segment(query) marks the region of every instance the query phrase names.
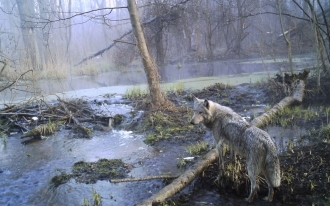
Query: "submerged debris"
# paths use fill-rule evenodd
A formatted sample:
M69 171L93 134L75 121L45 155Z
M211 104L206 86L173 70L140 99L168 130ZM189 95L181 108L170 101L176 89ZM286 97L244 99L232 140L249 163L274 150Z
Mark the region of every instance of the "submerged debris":
M8 106L7 108L0 110L0 134L10 134L23 133L22 138L27 138L29 137L41 139L40 137L52 135L62 126L62 128L73 128L71 135L77 138L91 138L93 135L93 125L108 125L110 129L105 129L101 131L110 131L111 129L108 122L112 118L116 126L120 124L124 121L124 116L119 114L115 115L114 117L110 116L105 116L101 114L96 114L95 110L91 106L92 103L78 99L67 101L58 98L57 102L47 103L41 100L29 105L27 104L19 106Z
M23 138L35 136L48 136L53 134L57 131L58 127L64 125L64 121L59 121L57 122L49 122L46 124L42 124L38 126L30 131L24 134L23 134L21 138Z

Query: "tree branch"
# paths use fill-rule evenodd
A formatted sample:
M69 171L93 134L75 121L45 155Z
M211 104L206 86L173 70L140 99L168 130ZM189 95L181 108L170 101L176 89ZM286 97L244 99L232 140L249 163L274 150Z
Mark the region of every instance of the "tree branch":
M34 70L29 70L27 71L22 74L14 81L10 84L6 86L5 87L0 89L0 92L4 91L4 90L9 88L13 85L17 83L19 79L27 73L31 71L32 71Z

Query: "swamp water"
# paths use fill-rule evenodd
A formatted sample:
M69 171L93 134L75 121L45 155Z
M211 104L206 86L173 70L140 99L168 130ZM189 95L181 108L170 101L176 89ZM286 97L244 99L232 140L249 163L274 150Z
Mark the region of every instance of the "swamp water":
M174 147L172 151L163 151L147 146L143 141L145 137L125 130L115 130L108 132L101 132L95 131L92 139L83 139L69 138L69 130L62 130L56 134L40 141L25 145L21 143L21 139L17 136L10 136L6 144L0 144L0 205L83 205L85 198L91 205L93 201L93 192L98 193L102 198L103 205L133 205L142 201L158 191L165 186L161 180L138 182L111 183L105 180L92 184L78 183L73 179L66 183L56 187L51 183L51 177L65 173L70 175L74 163L79 161L94 162L102 158L111 159L121 159L128 164L132 164L134 168L128 175L134 177L144 177L152 175L168 174L179 175L181 171L176 166L179 155ZM285 129L278 127L268 127L267 130L279 146L279 153L289 149L290 142L299 145L299 137L303 134L298 134L299 128ZM105 112L127 115L133 108L126 105L118 103L118 95L116 103L107 105L94 104L94 109ZM222 199L221 195L202 191L191 201L196 202L203 201L216 204ZM256 112L261 112L266 109L266 105L257 105L250 111L246 111L247 115L252 115ZM143 164L147 159L149 164Z
M63 130L45 139L25 145L20 143L22 140L17 136L8 137L7 143L0 144L0 205L82 205L85 199L91 199L93 195L93 190L100 194L105 205L130 205L129 203L136 201L137 196L130 196L132 199L123 194L133 193L127 184L111 184L107 181L100 181L95 184L89 185L77 183L73 180L56 188L52 185L50 181L53 176L71 172L74 163L80 161L93 162L103 158L112 159L123 159L124 162L135 162L141 159L153 156L153 150L143 143L143 136L134 134L132 132L123 130L115 130L108 132L101 132L95 131L92 139L81 139L69 138L69 130ZM119 113L126 114L133 108L120 104L108 105L110 107L106 109L114 114ZM132 175L136 176L133 171Z
M80 161L93 162L102 158L113 159L118 158L135 167L128 175L135 177L145 177L150 175L171 174L177 175L181 172L176 166L178 154L175 150L166 152L149 147L143 143L145 136L135 134L130 131L120 130L114 130L110 132L95 132L92 139L77 139L69 138L69 131L63 130L44 140L26 145L21 144L21 140L17 134L7 138L7 143L0 143L0 205L83 205L85 198L92 205L94 191L101 195L103 205L133 205L140 202L160 190L164 185L161 180L113 184L108 181L99 181L95 184L76 183L74 179L56 188L50 182L52 177L65 173L70 173L74 163ZM170 71L161 75L165 82L182 82L185 88L199 89L217 82L233 84L256 82L269 76L269 71L264 71L263 66L258 69L248 72L241 68L241 73L232 71L233 65L223 70L215 66L205 64L200 67L184 67L178 70L179 74ZM124 94L127 89L136 87L134 85L122 86L104 81L110 78L100 74L97 78L84 77L69 81L68 85L62 82L45 83L39 82L39 86L45 84L41 90L47 94L68 91L57 95L68 98L73 97L92 97L102 99L104 94ZM127 114L134 109L120 102L121 97L118 95L110 100L110 104L104 108L96 108L114 115L118 113ZM284 147L291 139L290 131L281 132L281 128L269 128L269 133ZM217 204L221 198L218 194L206 194L200 193L195 199L196 203L200 201ZM29 97L19 94L1 94L1 103L25 101ZM148 159L151 161L146 165L138 164ZM143 79L141 82L132 81L133 85L143 83ZM250 68L256 67L256 64L248 63ZM111 87L100 87L99 82ZM44 97L50 100L57 96ZM262 111L266 108L260 107L258 111ZM224 77L223 72L228 73ZM253 116L253 110L249 115ZM172 87L165 84L165 87Z

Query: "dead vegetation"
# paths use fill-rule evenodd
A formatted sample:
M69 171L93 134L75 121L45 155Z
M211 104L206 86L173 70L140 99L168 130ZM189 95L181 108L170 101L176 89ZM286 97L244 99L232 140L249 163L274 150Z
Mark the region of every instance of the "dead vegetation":
M41 100L39 102L18 106L8 106L0 111L1 125L0 129L2 134L11 134L22 133L21 138L25 138L40 139L44 136L48 136L53 134L57 131L64 128L72 128L71 135L77 138L91 138L93 134L93 130L92 129L95 124L108 125L109 119L114 117L95 115L95 111L90 107L90 103L83 100L76 100L66 101L59 98L57 102L47 103ZM119 119L117 114L116 120L118 123ZM25 142L28 143L29 139Z

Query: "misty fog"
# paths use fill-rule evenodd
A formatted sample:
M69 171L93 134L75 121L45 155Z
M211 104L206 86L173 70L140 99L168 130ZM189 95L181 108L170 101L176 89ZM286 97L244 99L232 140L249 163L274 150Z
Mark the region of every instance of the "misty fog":
M324 71L329 69L329 28L330 4L328 0L257 0L206 0L141 0L137 1L149 50L161 74L165 65L174 65L180 68L183 64L223 60L257 58L276 60L280 58L287 58L290 64L277 70L293 71L292 58L296 55L306 55L316 57L317 65L322 65ZM113 71L120 73L129 73L133 67L142 70L141 59L131 27L126 1L120 0L87 0L83 1L61 0L1 0L0 5L0 60L1 78L5 81L12 81L18 78L28 80L51 79L67 79L73 76L92 75Z

